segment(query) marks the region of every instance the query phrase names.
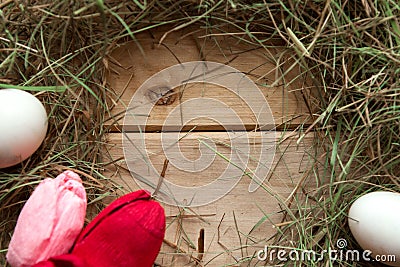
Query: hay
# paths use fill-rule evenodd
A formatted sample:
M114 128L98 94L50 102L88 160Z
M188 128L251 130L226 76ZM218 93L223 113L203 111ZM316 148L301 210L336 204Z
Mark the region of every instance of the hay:
M294 57L306 71L311 71L316 89L313 96L308 96L307 103L317 111L312 114L314 121L303 133L314 131L316 138L315 148L318 156L310 155L314 163L292 196L290 210L286 211L286 221L275 238L277 246L293 246L297 248L321 250L334 247L337 238L345 238L349 241L348 248L359 248L348 232L346 212L349 206L356 197L370 191L381 189L399 191L400 163L400 23L400 6L394 1L297 1L285 0L268 3L261 1L138 1L48 1L8 1L0 2L0 83L35 91L46 107L50 116L48 135L42 147L27 161L16 167L0 170L1 261L3 265L7 245L20 209L34 187L44 177L53 177L66 168L87 174L84 178L91 208L101 209L103 197L115 194L118 187L101 174L107 163L101 158L107 127L105 121L112 105L113 94L103 82L103 57L119 42L135 39L135 34L153 28L166 25L172 31L192 25L205 28L210 32L228 31L247 34L246 41L264 47L273 39L281 39L293 52ZM326 262L304 262L304 264L325 266ZM309 181L317 182L316 188L308 188ZM353 264L339 261L340 266L348 266Z

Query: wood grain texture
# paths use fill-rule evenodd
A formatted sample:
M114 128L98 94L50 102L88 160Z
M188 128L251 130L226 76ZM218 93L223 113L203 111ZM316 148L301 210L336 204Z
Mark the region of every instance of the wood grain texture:
M262 48L251 40L219 32L210 33L198 28L190 28L171 33L159 44L165 30L151 30L136 35L136 40L121 44L114 44L104 61L106 68L106 83L110 91L110 126L114 133L109 133L104 156L106 161L115 163L106 167L105 174L122 187L120 194L139 189L139 179L155 187L165 159L170 161L164 181L187 188L205 188L233 165L234 154L250 155L250 160L238 172L230 173L232 177L241 178L225 196L218 198L222 191L215 190L197 191L198 195L214 201L205 205L189 208L180 208L174 205L163 204L167 217L167 231L165 241L156 263L162 266L261 266L265 264L254 259L254 254L266 245L271 244L282 222L286 223L291 218L283 218L282 210L287 209L290 202L288 198L292 196L314 157L312 133L307 135L300 144L296 143L299 133L295 131L301 126L311 124L309 104L305 102L305 96L312 91L309 74L302 72L292 59L290 50L275 44ZM240 89L242 94L250 96L245 100L238 94L222 86L208 83L198 83L171 88L160 83L144 92L139 89L144 82L155 74L172 65L199 60L204 60L222 63L241 71L255 83L261 95L249 94L246 87ZM270 131L253 131L260 127L257 115L252 108L251 103L263 104L268 103L277 129L286 131L274 133ZM140 102L150 108L149 114L145 114L146 122L141 124L124 118L129 102L137 95L149 102ZM249 193L250 177L259 166L271 167L260 188ZM182 104L197 99L213 99L227 108L222 108L212 101L188 108ZM123 134L129 137L129 150L123 151ZM271 144L276 144L275 156L271 158ZM158 197L162 198L165 191L162 186ZM135 112L135 107L131 110L135 117L143 115ZM262 151L270 156L258 157ZM130 163L132 173L128 169L126 162ZM215 146L206 146L210 140ZM228 130L236 128L239 132ZM171 144L163 147L164 142Z
M194 208L186 209L164 204L167 216L167 228L166 241L156 262L163 266L196 266L196 260L199 256L197 252L197 243L200 229L205 229L205 252L200 266L224 266L228 264L232 266L246 266L251 262L250 266L263 265L255 259L249 260L258 250L271 243L277 230L274 225L281 223L283 219L280 210L290 203L286 200L302 177L309 164L309 157L313 155L312 146L313 139L312 135L307 135L300 144L296 145L297 136L296 132L279 134L275 140L278 144L271 173L264 182L264 187L252 193L248 193L249 179L243 177L235 187L225 196L210 204ZM122 134L110 134L108 142L109 151L113 158L117 160L117 164L107 169L106 175L123 186L123 192L135 190L140 188L127 169L122 146ZM166 173L166 179L175 183L188 186L197 186L210 182L212 178L217 176L227 163L217 158L208 168L197 173L181 171L170 164ZM212 132L191 133L182 140L182 149L185 156L195 160L199 155L198 138L206 136L214 140L226 140L226 133ZM151 161L160 173L166 156L160 147L160 133L146 133L143 137L151 154ZM254 142L251 153L256 154L261 145L260 142ZM260 138L259 133L252 133L250 139ZM136 143L142 140L131 140ZM246 262L241 265L241 261Z
M111 116L122 125L121 119L131 99L139 87L151 76L170 66L184 62L203 60L224 63L242 72L255 82L269 104L278 127L294 128L303 123L309 123L308 116L310 112L305 104L303 96L312 87L309 79L291 59L291 52L283 47L275 46L261 48L228 35L221 35L204 37L206 33L198 30L193 32L181 31L171 33L163 40L162 45L158 43L164 31L148 31L136 35L136 40L114 46L114 48L104 60L107 70L105 75L108 86L114 91L109 104L113 107ZM255 115L242 99L225 88L209 84L197 84L182 88L175 88L176 99L171 105L155 105L146 124L146 130L153 131L159 131L167 115L182 102L192 99L209 97L225 103L236 110L242 119L246 129L253 129L258 126L255 123ZM197 126L199 131L212 130L219 130L223 128L216 122L205 121L201 119L182 125L180 120L176 122L177 127L186 127L182 130L187 130ZM183 116L192 117L191 110L183 110Z

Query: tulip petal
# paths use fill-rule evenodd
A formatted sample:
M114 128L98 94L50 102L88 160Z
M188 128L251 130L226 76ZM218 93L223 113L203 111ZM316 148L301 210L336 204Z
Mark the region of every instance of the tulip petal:
M165 216L164 211L160 204L152 200L149 193L143 189L126 195L116 200L101 212L84 230L79 236L73 249L72 253L85 261L88 267L107 267L111 266L128 267L143 267L152 266L159 252L164 237L165 229Z
M86 267L87 265L79 258L72 254L64 254L59 256L53 257L46 261L42 261L32 266L33 267Z
M86 212L86 194L81 182L79 176L71 171L66 171L53 179L48 178L44 180L39 184L25 204L19 216L9 247L7 255L7 259L12 267L20 267L31 266L38 262L46 260L51 257L62 254L67 253L72 246L83 225Z

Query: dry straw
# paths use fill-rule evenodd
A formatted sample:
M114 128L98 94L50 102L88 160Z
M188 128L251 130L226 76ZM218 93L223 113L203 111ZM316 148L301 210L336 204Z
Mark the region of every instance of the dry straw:
M348 232L346 214L349 206L356 197L372 190L399 191L400 162L400 5L395 0L375 1L370 0L356 1L333 0L321 1L297 1L291 0L263 1L209 0L145 1L141 0L125 1L64 1L36 0L29 1L7 0L0 2L0 88L11 86L32 91L45 104L50 117L50 128L44 144L34 156L20 166L0 170L0 214L1 220L0 243L0 261L3 266L5 252L18 212L34 187L44 177L54 177L63 169L73 169L84 177L91 209L102 208L102 199L115 193L118 186L102 175L102 170L110 163L103 160L105 136L114 118L105 122L116 97L103 82L104 57L116 43L134 39L137 33L164 25L171 29L164 34L190 26L199 26L214 29L229 29L231 35L241 38L245 32L247 41L262 47L268 45L272 39L279 39L293 51L293 56L305 72L313 73L314 94L305 94L313 122L300 128L304 134L313 132L317 138L314 145L316 153L308 155L313 163L287 201L284 218L274 241L277 246L321 250L334 247L337 238L347 238L349 248L359 248ZM327 258L325 262L297 262L303 266L330 266ZM358 266L362 263L338 262L342 266ZM265 216L254 229L269 219ZM255 261L243 259L245 265Z

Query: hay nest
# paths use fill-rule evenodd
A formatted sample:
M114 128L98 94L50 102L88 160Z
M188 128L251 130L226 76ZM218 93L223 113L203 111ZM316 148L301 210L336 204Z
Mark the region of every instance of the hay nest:
M37 0L27 1L7 0L0 3L0 87L19 86L34 93L46 106L49 116L49 131L43 145L30 159L15 167L0 170L1 264L5 265L4 255L20 209L37 183L44 177L54 177L63 169L72 169L83 175L91 208L97 210L103 208L102 199L117 192L118 186L102 175L102 170L110 163L103 159L105 136L113 120L107 120L114 95L105 84L103 59L117 43L135 39L137 33L161 26L174 30L192 25L220 31L227 29L232 32L244 33L253 44L264 45L272 39L280 39L288 48L293 49L293 56L305 71L312 71L316 90L306 101L314 108L312 125L303 129L304 133L314 132L316 136L315 147L317 153L309 170L299 186L286 213L287 224L275 238L277 246L289 244L298 248L322 250L332 246L339 237L349 240L349 247L358 248L347 230L347 208L358 195L379 189L399 191L400 163L400 18L400 6L394 1L297 1L285 0L273 2L228 0L214 1L179 0L175 1L62 1ZM306 186L310 180L317 186L311 189Z

